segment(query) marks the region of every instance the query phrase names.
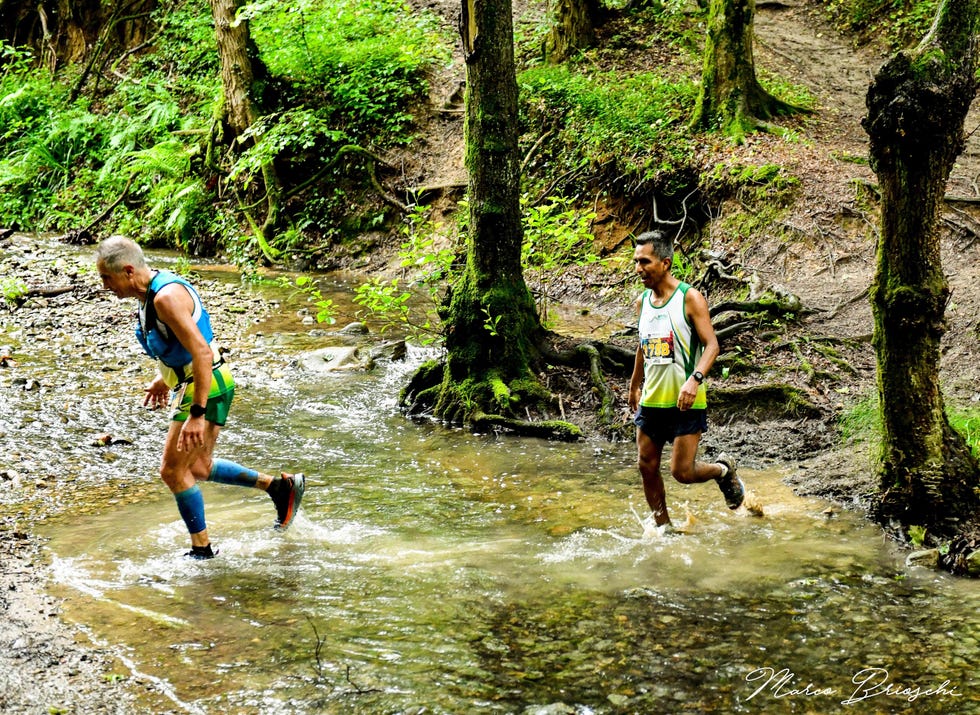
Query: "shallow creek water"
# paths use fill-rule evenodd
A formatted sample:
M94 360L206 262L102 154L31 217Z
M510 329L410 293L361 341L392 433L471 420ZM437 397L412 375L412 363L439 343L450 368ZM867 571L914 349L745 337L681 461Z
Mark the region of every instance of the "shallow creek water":
M300 515L286 534L272 531L272 502L261 492L205 484L209 532L222 553L209 563L179 558L188 541L171 496L153 477L166 419L138 408L142 374L118 372L114 391L68 371L71 394L19 399L9 409L33 410L28 419L50 438L23 446L18 465L53 464L65 478L91 482L108 506L73 510L46 526L55 589L68 619L84 625L95 642L119 647L129 669L148 683L144 711L203 713L980 713L980 590L974 584L906 566L878 530L852 513L826 515L824 502L796 497L783 483L781 470L741 472L766 516L729 511L715 485L667 485L674 518L687 533L666 536L640 524L644 506L630 445L588 441L572 445L463 432L406 420L396 409L396 393L424 354L412 349L406 362L382 362L371 372L318 377L288 365L289 354L312 346L295 320L266 324L257 345L285 367L247 368L217 454L263 470L304 471L311 480ZM87 449L69 427L77 422L100 425L134 443Z

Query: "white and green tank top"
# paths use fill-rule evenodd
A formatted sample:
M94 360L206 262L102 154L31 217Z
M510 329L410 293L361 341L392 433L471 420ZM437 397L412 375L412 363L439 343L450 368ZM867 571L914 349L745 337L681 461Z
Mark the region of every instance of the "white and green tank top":
M640 344L644 358L644 381L640 404L647 407L675 407L683 384L693 372L703 349L697 334L686 315L685 306L686 291L691 287L682 281L664 305L657 307L653 302L653 292L648 289L641 295L641 307L638 325ZM706 409L706 391L703 383L699 388L692 408Z

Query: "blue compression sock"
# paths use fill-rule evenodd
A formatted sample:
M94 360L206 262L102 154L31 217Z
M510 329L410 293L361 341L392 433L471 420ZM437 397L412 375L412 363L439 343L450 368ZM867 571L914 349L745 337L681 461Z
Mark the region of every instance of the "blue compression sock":
M256 487L257 479L259 475L257 471L247 468L225 459L213 459L210 473L209 480L216 483L247 487Z
M179 512L190 534L195 534L205 530L206 526L203 495L197 483L188 489L174 494Z

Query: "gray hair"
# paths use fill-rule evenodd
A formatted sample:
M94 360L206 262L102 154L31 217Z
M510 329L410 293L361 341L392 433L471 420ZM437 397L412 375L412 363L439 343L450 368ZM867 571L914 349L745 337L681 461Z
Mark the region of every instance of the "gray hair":
M96 264L101 266L113 273L119 273L127 264L136 268L141 268L147 266L141 247L130 238L116 234L104 240L98 247L96 253Z
M653 252L658 259L672 259L674 251L674 244L672 239L668 237L664 231L658 230L651 230L638 235L635 240L636 245L650 245Z

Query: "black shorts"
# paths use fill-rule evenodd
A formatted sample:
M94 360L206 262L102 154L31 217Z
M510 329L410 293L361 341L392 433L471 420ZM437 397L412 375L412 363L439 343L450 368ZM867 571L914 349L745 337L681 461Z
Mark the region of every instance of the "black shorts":
M675 437L706 432L708 428L706 409L690 409L682 411L676 407L666 408L645 407L641 406L634 417L634 424L656 443L672 443Z

